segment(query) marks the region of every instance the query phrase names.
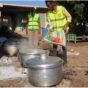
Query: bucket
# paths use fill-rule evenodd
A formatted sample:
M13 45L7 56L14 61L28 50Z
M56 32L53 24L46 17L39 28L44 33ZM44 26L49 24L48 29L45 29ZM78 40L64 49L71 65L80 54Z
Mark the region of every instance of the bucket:
M42 37L45 37L47 33L47 29L46 28L42 28L42 32L40 33L42 33Z

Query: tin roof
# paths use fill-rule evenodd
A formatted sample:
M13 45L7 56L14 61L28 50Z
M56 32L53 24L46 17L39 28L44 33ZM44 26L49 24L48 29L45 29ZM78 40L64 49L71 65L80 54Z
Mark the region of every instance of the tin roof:
M36 6L30 5L26 5L14 4L6 4L0 3L0 5L6 6L10 6L21 7L36 7L41 8L45 8L47 7Z
M47 7L42 7L36 6L38 7L29 5L23 5L11 4L4 4L0 3L0 8L5 11L20 11L18 10L23 11L29 11L35 8L39 11L41 10L42 11L47 11Z

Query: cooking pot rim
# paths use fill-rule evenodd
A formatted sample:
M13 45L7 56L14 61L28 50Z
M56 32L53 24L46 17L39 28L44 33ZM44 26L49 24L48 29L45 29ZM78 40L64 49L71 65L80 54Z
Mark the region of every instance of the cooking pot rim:
M44 54L47 55L44 53L26 53L20 52L20 54L27 55L38 55L41 54L39 55Z
M9 46L13 46L17 47L17 45L13 44L8 44L4 45L5 47Z
M40 49L33 49L35 50L31 49L27 52L18 50L20 51L19 52L20 54L24 54L29 55L27 54L31 55L29 54L37 55L41 54L45 54L49 53L45 51Z
M57 63L54 65L46 65L38 66L34 66L34 67L30 65L29 68L39 70L49 69L60 68L58 67L62 66L62 61L61 63Z
M26 63L29 68L34 69L49 69L56 68L62 65L63 64L63 60L59 58L54 59L56 58L53 59L49 58L47 59L42 60L44 59L32 59L27 61Z

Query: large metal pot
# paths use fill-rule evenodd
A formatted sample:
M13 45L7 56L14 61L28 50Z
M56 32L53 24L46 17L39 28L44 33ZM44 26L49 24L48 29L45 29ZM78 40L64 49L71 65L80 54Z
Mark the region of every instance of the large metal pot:
M42 87L45 86L45 87L48 86L54 86L61 82L62 78L63 78L62 67L62 63L63 61L59 58L53 58L55 57L51 58L52 57L49 58L44 60L40 59L32 59L28 61L27 60L27 64L29 67L28 72L29 70L29 75L28 73L30 83L35 86L41 87L42 85Z
M16 39L18 38L9 38L4 44L4 50L9 56L13 56L17 54L18 52L18 47L24 38Z
M26 64L27 61L31 59L37 59L39 58L43 59L47 59L48 53L46 51L39 49L30 49L26 50L26 48L24 51L20 51L19 50L18 57L20 61L22 66L24 67L28 67Z
M13 56L17 54L18 50L17 43L15 42L6 42L4 45L4 50L9 56Z

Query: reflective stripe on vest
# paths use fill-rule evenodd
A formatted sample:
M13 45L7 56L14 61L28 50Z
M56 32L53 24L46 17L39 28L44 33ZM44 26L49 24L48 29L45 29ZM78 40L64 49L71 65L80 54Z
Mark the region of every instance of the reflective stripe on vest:
M63 29L63 27L67 21L66 22L66 17L64 15L62 11L62 6L57 6L57 12L56 13L52 12L50 12L48 13L48 17L50 21L52 26L53 26L54 31L62 31Z
M39 25L38 27L39 24L38 22L39 20L39 14L35 14L33 18L29 13L28 18L28 29L33 30L39 29Z

